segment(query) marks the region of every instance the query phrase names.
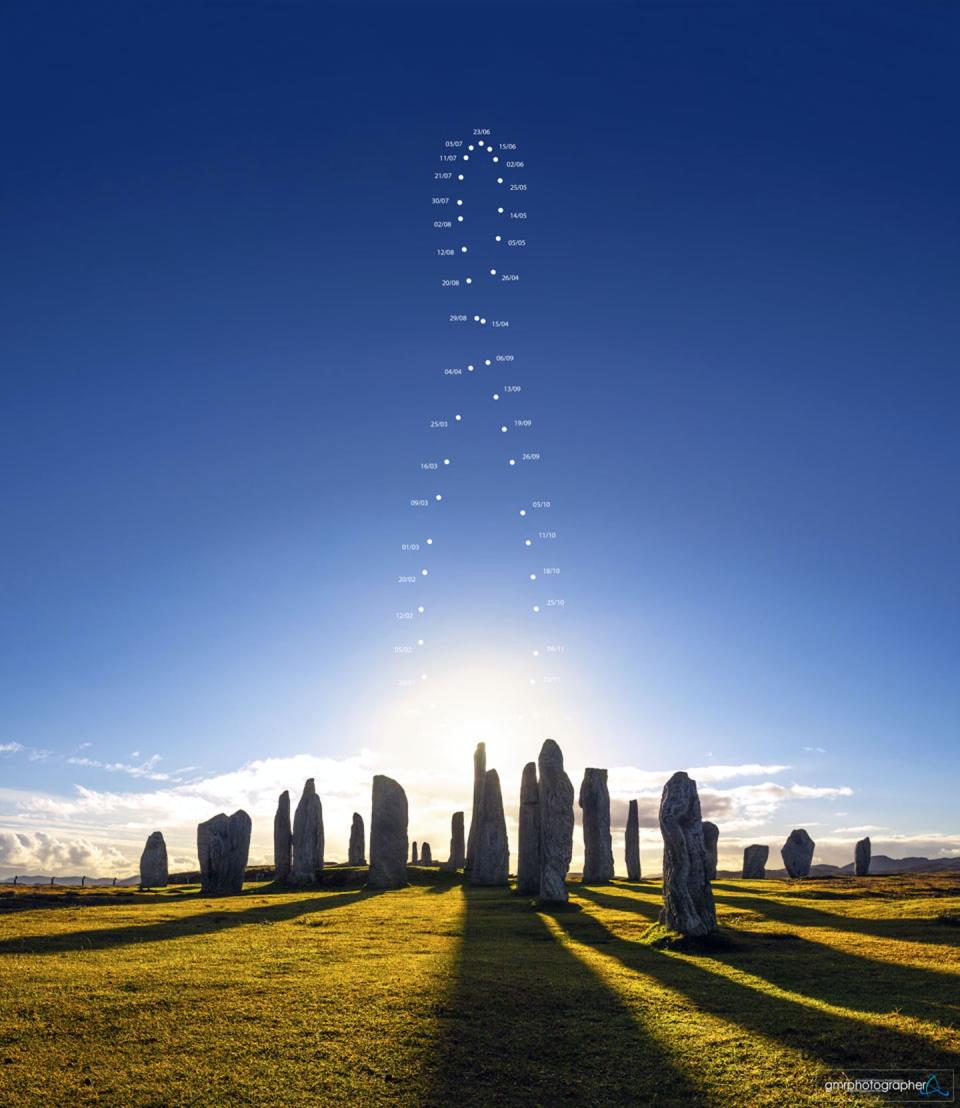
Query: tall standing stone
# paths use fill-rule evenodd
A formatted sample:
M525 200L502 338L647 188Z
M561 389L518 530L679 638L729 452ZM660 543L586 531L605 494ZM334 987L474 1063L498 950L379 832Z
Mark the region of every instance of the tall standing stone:
M638 801L634 799L629 801L628 815L625 832L625 860L628 880L638 882L641 878L641 865L639 843L639 822Z
M472 868L476 833L486 772L486 758L485 743L481 742L477 744L474 756L474 777L471 821L468 834L465 864L465 874Z
M429 842L423 842L421 845L421 864L425 866L433 866L432 852L431 847Z
M583 813L582 819L585 854L582 880L583 884L606 884L614 877L614 865L610 824L610 804L606 769L586 768L580 789L579 805Z
M418 856L418 843L414 840L411 847L411 864L415 865L418 864L419 859Z
M290 799L288 790L284 790L279 797L274 823L274 852L275 880L282 883L289 880L291 868L292 837L290 811Z
M769 846L762 844L752 844L744 849L742 875L743 879L762 879L766 877L765 868L769 855Z
M144 888L156 888L165 887L168 883L168 860L166 846L162 832L156 831L149 835L140 859L140 885Z
M689 936L705 936L717 930L715 907L711 888L707 875L708 864L699 799L696 784L684 771L674 773L665 785L661 799L659 821L664 843L663 868L663 891L664 905L660 915L660 922L673 930Z
M294 816L292 844L293 848L293 859L292 872L293 880L298 883L308 883L316 881L321 875L324 865L324 831L321 802L316 793L314 778L309 778L306 782Z
M815 847L814 842L805 829L794 829L790 834L781 850L782 859L788 874L791 878L806 878L809 874Z
M718 847L719 829L716 824L709 821L703 821L703 834L707 860L706 874L709 881L716 881L718 860Z
M509 870L509 850L499 777L496 770L492 769L486 772L482 790L474 847L474 859L469 875L470 884L480 886L498 886L508 884Z
M569 778L564 771L562 751L554 740L548 738L543 744L538 760L538 788L540 819L540 886L539 899L545 903L567 903L568 893L565 880L572 856L574 820L573 802L574 790Z
M523 769L521 782L518 836L517 894L527 896L538 896L540 889L540 813L536 763L530 762Z
M248 858L252 823L249 815L242 809L228 816L222 812L197 826L197 843L201 877L201 892L207 895L236 895L241 892Z
M400 888L407 884L408 826L408 804L404 789L394 780L381 774L373 777L371 830L370 837L370 863L368 879L368 887L380 889Z
M355 812L352 817L348 851L348 866L366 866L365 845L365 832L363 820L360 814Z
M869 837L865 837L856 843L855 852L855 876L867 876L869 872L871 856L871 841Z
M451 819L451 831L450 848L448 860L442 864L442 869L449 872L453 872L464 867L465 861L464 826L464 812L454 812Z

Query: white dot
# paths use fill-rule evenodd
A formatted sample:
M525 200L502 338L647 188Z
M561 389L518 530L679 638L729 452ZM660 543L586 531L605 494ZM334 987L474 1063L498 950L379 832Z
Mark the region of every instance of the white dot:
M485 317L481 317L480 320L481 324L486 324L487 321Z
M495 237L495 241L497 242L501 242L502 241L502 237L500 235L496 235Z
M435 501L439 502L443 499L441 494L436 494L435 497Z
M443 458L443 464L446 465L450 465L450 460L449 458L445 458L444 460Z
M511 466L515 466L517 460L513 459L509 459L509 465Z
M454 418L455 418L455 421L459 421L458 422L462 420L462 415L460 414L456 414Z
M487 146L487 152L488 152L492 154L493 153L493 149L492 146Z
M465 253L468 251L468 247L464 245L465 246L461 246L461 253Z
M463 204L463 200L458 198L456 202L457 206L462 206Z
M458 174L458 180L462 181L465 179L463 174L461 173L462 174Z
M457 217L457 221L459 222L463 222L464 221L464 217L462 215L458 215Z
M519 513L521 517L525 517L527 513L525 509L520 509Z
M471 284L472 282L472 277L468 277L464 280L466 284Z
M433 541L431 537L426 539L426 544L428 545L432 545Z
M490 271L490 275L496 275L496 269L491 269Z
M485 363L483 363L487 366L489 366L493 363L491 363L491 359L485 359Z
M496 401L500 399L499 395L498 393L494 393L492 397L492 399Z
M540 652L538 652L540 651L536 649L532 651L532 653L534 657L538 657Z
M503 184L504 183L504 179L502 177L498 177L497 179L497 183L499 184ZM460 201L458 201L458 203L463 203Z
M531 581L535 581L537 576L535 573L529 574L529 578Z
M473 372L475 368L475 366L471 364L470 363L467 367L467 368L469 372Z
M469 159L469 155L468 154L464 154L463 156L463 160L466 161L470 160Z
M532 540L528 538L524 540L524 545L528 547L532 546Z
M475 147L473 147L475 146L471 144L467 146L469 151L473 151Z
M504 208L499 206L497 210L499 214L503 214L504 210Z
M418 639L417 641L417 645L419 646L423 646L424 644L424 640L422 639Z
M540 609L539 605L534 605L532 610L536 613L537 613L541 610Z
M425 609L423 606L418 606L418 613L424 613Z
M498 156L494 156L492 160L493 160L494 163L497 163L499 160Z
M504 425L500 427L501 432L506 433L508 429L507 426Z
M429 572L428 569L425 568L421 570L421 576L427 576Z
M478 322L480 321L480 317L479 315L475 315L473 320Z

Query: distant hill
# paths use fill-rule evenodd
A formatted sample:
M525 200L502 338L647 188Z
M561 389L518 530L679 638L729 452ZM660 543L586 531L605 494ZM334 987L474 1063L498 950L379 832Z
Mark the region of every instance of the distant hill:
M932 860L924 857L911 857L900 859L894 859L884 855L873 855L870 864L870 874L880 876L907 873L924 873L960 872L960 857L937 859ZM841 867L825 864L816 864L811 866L810 877L819 877L853 875L855 865L851 862ZM767 869L768 877L787 877L786 869Z

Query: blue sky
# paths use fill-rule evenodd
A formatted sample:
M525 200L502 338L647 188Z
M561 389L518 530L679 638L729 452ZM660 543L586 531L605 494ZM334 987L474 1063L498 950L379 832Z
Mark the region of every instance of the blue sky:
M0 867L126 864L153 822L175 826L188 855L191 820L299 785L300 770L320 767L347 816L372 768L388 765L420 792L424 830L438 839L448 811L469 797L469 745L485 737L508 788L548 732L562 742L576 779L585 764L610 765L614 794L650 794L673 768L704 767L732 842L778 840L803 824L837 861L865 826L894 853L960 852L955 811L929 805L930 790L955 792L958 693L957 296L956 8L935 4L187 5L9 7L2 16L5 171L1 178L0 483L4 522L0 569ZM520 283L485 300L514 320L509 342L525 392L510 414L533 417L541 467L508 474L489 392L503 377L446 381L439 370L482 347L442 323L454 303L440 287L432 177L443 142L477 125L519 145L530 215ZM418 463L452 451L431 559L428 696L399 689L396 575L409 569L399 546L424 534L406 502L432 487ZM527 570L559 564L566 608L543 630L530 626ZM526 555L516 506L548 495L557 544ZM531 642L564 644L559 686L526 688ZM459 438L429 432L426 420L462 407L470 414ZM39 832L57 845L46 852L9 837Z

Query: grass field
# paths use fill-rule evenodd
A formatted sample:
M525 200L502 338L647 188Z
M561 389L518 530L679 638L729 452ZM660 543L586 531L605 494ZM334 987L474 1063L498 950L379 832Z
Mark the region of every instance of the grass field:
M0 887L0 1105L515 1104L797 1105L839 1103L816 1082L843 1069L960 1068L960 884L955 877L903 877L795 882L722 880L714 884L723 936L708 947L677 943L654 925L661 895L655 881L575 890L570 908L548 913L504 890L473 890L434 870L411 869L412 886L377 895L358 887L363 873L340 869L324 875L331 885L292 893L252 884L238 898L212 899L187 886L154 893Z

